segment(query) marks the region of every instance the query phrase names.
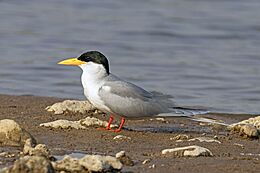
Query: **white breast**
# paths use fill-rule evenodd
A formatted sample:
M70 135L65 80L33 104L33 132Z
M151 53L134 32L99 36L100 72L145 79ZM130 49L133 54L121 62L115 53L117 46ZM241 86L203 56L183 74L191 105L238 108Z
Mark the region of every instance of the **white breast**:
M103 66L101 69L100 65L99 65L92 63L93 64L88 63L88 65L81 66L81 67L83 70L82 77L81 75L81 80L84 90L84 94L93 106L105 112L110 112L110 110L104 103L99 96L98 92L104 83L103 77L104 79L105 72L103 72Z

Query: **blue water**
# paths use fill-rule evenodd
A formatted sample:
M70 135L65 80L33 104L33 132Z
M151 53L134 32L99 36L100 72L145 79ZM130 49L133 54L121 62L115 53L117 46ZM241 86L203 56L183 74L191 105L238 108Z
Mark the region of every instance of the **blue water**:
M26 94L84 99L83 93L80 82L80 68L60 66L55 63L60 60L77 55L86 50L98 50L102 52L109 58L112 72L149 90L155 90L173 95L175 100L179 105L194 106L203 106L215 111L231 113L260 113L260 4L258 0L215 1L207 0L162 0L158 1L152 0L117 1L113 0L94 1L78 0L71 1L67 0L47 0L43 1L35 0L1 0L0 8L0 94Z

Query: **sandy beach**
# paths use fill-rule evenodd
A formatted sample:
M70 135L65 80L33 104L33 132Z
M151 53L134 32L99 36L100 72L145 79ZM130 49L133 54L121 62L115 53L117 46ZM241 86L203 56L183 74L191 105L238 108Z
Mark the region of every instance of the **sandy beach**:
M16 121L19 125L30 133L37 141L37 143L45 144L49 148L52 155L57 156L74 153L91 154L109 155L113 156L120 151L125 151L127 155L131 158L134 164L131 166L124 165L121 172L178 172L182 173L187 172L239 172L258 172L260 168L260 146L259 139L250 139L241 137L237 134L233 134L228 131L221 125L209 126L204 123L197 122L181 118L150 119L140 120L132 120L126 121L125 129L119 133L114 133L109 131L97 130L95 126L83 130L69 129L57 129L40 127L39 124L61 119L72 120L78 120L88 116L93 116L103 120L107 120L108 116L90 113L89 114L71 113L67 113L60 115L55 115L51 112L48 112L44 109L51 104L65 100L63 99L47 97L0 95L0 119L11 119ZM196 145L209 149L213 155L212 157L178 157L171 155L164 155L160 152L164 149L187 146ZM237 122L252 116L249 115L236 115L210 114L206 116L230 123ZM215 139L220 142L200 142L197 140L186 140L176 141L174 137L181 135L188 135L188 139L193 139L197 137L205 137ZM12 165L17 158L17 156L11 157L0 157L0 169ZM1 152L16 152L22 150L21 147L15 147L1 146ZM113 138L119 134L128 137L124 139L115 140Z

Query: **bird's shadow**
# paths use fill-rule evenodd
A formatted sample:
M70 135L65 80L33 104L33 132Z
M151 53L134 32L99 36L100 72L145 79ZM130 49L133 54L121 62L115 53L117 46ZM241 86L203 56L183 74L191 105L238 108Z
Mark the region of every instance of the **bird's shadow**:
M124 127L124 130L130 131L143 132L160 133L189 133L187 132L196 133L208 133L212 131L213 130L209 127L205 127L201 128L202 127L191 126L187 128L188 127L180 127L176 126L172 127L166 126L138 126L134 127L130 127L132 128L126 127Z

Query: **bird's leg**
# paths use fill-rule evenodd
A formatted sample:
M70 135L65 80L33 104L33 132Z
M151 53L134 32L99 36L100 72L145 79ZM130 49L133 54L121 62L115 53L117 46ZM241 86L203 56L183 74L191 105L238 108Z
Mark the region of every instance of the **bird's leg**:
M111 114L110 117L108 124L106 128L106 130L110 130L112 128L110 126L114 118Z
M119 128L113 131L116 132L120 132L124 124L125 120L124 118L121 118L121 122Z

